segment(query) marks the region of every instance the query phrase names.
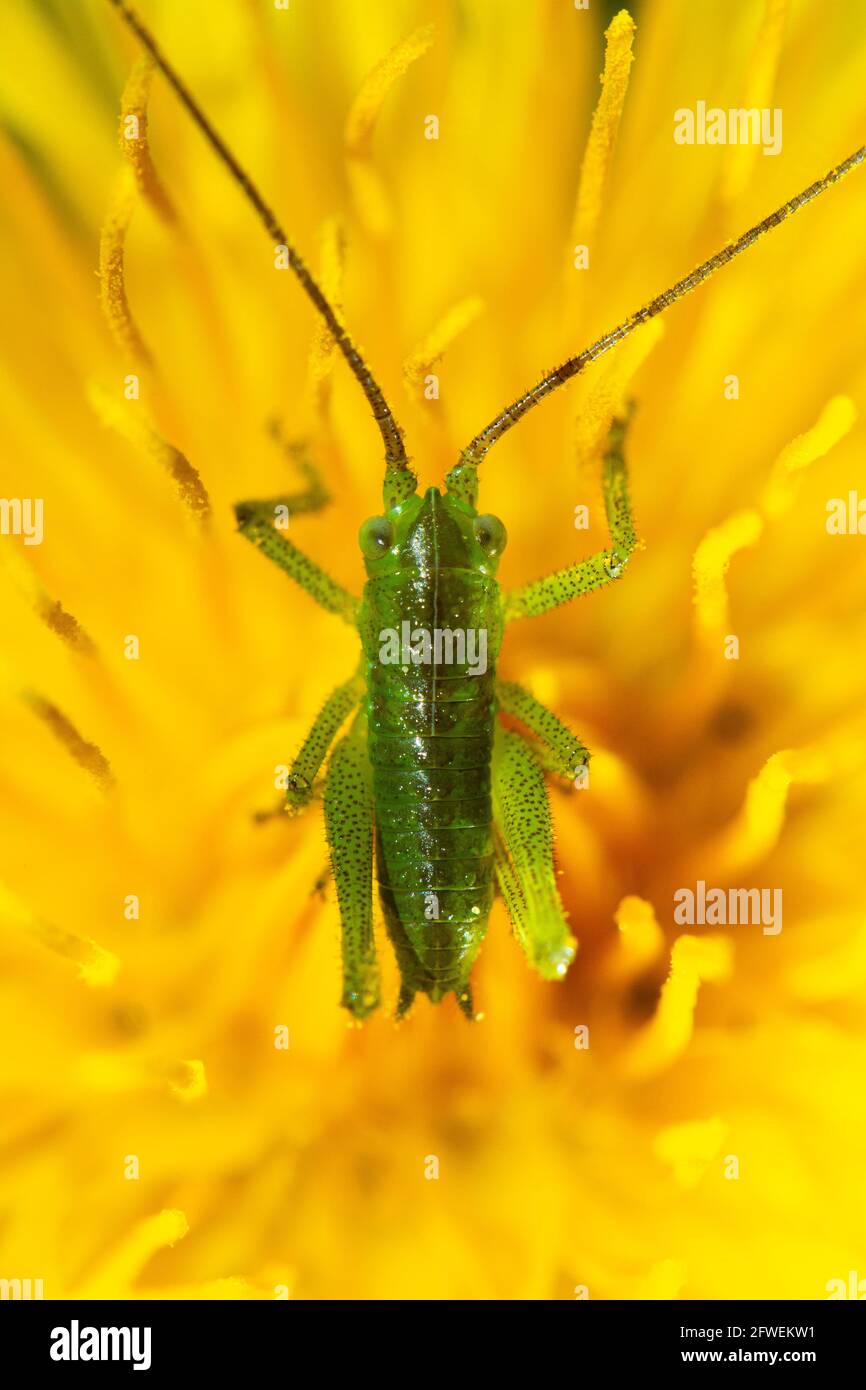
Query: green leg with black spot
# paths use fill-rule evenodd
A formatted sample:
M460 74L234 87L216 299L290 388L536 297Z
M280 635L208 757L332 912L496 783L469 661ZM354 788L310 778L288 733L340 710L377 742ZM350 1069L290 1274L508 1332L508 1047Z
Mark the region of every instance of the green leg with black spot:
M260 824L285 814L296 815L308 807L322 780L315 780L341 726L358 705L364 693L365 686L363 670L360 666L353 677L332 691L316 718L289 770L285 795L273 809L256 812L254 819Z
M282 533L291 515L319 511L331 500L306 441L285 439L279 419L268 423L269 434L305 480L306 486L298 492L281 494L270 498L243 501L234 507L240 532L293 579L322 607L355 625L359 605L357 600L333 580Z
M325 820L341 918L343 973L342 1005L358 1020L364 1019L378 1007L380 999L379 980L372 921L373 858L373 809L372 782L366 742L367 730L366 718L359 713L348 733L336 746L328 767L324 795Z
M544 769L573 783L579 771L587 766L590 756L589 750L556 716L519 684L508 682L497 682L496 691L499 707L522 723L536 740L533 750Z
M504 613L506 621L522 617L533 617L606 585L621 576L637 544L628 492L627 467L624 452L624 441L631 413L631 408L625 416L614 420L609 433L602 471L602 489L612 548L600 552L579 563L518 588L505 596Z
M287 779L286 806L290 813L296 814L308 805L313 794L316 777L341 726L360 702L365 690L364 670L360 666L351 679L335 688L328 697L310 729L299 752L293 762Z
M555 882L552 823L543 773L526 742L517 734L498 728L494 738L493 763L493 808L495 832L496 873L517 937L531 964L545 979L562 979L575 955L577 945L568 928L566 916Z
M247 501L236 505L235 512L240 532L264 554L282 569L322 607L338 616L351 625L356 626L359 601L329 576L275 528L276 508L282 504L278 498L264 501Z

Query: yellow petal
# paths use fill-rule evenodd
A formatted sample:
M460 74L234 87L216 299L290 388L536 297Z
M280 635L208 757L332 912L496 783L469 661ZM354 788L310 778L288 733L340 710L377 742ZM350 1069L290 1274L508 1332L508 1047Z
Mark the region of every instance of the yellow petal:
M720 1150L728 1133L728 1126L717 1116L704 1120L695 1120L665 1127L656 1136L653 1145L654 1152L659 1159L670 1166L678 1183L687 1188L695 1186Z
M571 237L574 243L588 245L592 252L592 243L602 210L605 185L609 172L628 88L630 70L633 60L633 43L636 26L628 11L623 9L613 19L606 30L604 71L601 76L602 92L593 114L590 132L582 163Z
M732 970L733 948L730 941L720 936L697 937L685 935L677 939L672 948L670 973L662 989L656 1013L635 1035L625 1049L620 1063L623 1074L631 1080L644 1079L669 1067L687 1048L694 1030L694 1013L701 982L723 982Z
M848 397L839 395L828 401L814 426L791 441L776 459L761 497L761 506L768 518L776 519L789 508L796 494L796 475L829 452L836 444L850 432L857 420L857 411L853 401Z
M469 296L456 304L443 316L404 362L404 376L413 394L418 394L426 377L451 345L480 315L485 305L479 296Z
M763 528L763 521L755 510L746 510L729 517L725 522L709 531L696 549L693 560L694 598L697 620L700 632L706 640L728 631L728 599L725 577L733 555L758 541Z

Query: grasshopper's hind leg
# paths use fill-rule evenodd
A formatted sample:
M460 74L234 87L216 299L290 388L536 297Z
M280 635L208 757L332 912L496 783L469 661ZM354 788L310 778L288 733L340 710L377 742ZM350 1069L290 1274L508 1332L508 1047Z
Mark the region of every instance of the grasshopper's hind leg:
M380 1000L378 971L372 921L373 855L373 810L372 781L367 749L367 719L358 713L349 732L336 746L327 771L324 795L326 831L333 866L341 920L343 968L343 991L341 1003L358 1020L365 1018L377 1008Z
M517 936L531 964L547 980L563 977L576 952L576 943L568 928L565 912L556 887L553 859L553 838L550 811L542 770L523 737L499 728L495 732L493 759L493 798L497 878Z
M629 498L627 467L624 452L625 435L632 411L631 406L623 417L614 419L609 434L602 469L602 490L612 546L574 565L513 590L505 596L504 609L506 621L521 617L534 617L615 580L621 576L637 544Z

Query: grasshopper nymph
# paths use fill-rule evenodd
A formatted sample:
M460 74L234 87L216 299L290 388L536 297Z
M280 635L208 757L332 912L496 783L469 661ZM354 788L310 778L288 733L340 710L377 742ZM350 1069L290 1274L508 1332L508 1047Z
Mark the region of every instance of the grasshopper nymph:
M384 445L383 510L360 527L360 545L367 577L360 603L274 527L274 509L287 499L245 501L235 508L240 532L324 607L358 629L362 653L356 673L329 695L291 768L286 801L296 812L308 805L326 759L323 808L342 925L343 1004L357 1020L370 1015L381 1002L371 903L374 876L402 980L396 1015L403 1016L419 991L436 1003L452 991L467 1017L474 1017L469 977L487 928L494 892L501 892L529 963L547 980L564 976L576 951L556 885L545 772L573 781L590 757L585 745L523 687L497 679L497 663L504 627L514 619L534 617L622 576L636 545L624 451L627 419L613 420L603 461L602 483L610 540L607 550L502 595L495 575L507 535L501 520L478 511L478 471L491 447L533 407L652 317L660 313L865 160L864 146L584 350L549 373L498 415L469 443L439 488L420 494L399 429L382 389L275 216L125 0L110 0L153 59L253 207L326 324L369 404ZM530 737L505 729L498 718L500 711L515 719Z

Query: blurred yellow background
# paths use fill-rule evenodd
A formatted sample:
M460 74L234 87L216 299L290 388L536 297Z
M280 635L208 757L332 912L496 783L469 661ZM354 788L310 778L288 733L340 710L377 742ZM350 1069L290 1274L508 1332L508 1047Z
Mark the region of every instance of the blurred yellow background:
M857 172L525 420L484 463L481 502L509 527L502 584L518 584L606 545L598 487L600 440L625 392L639 402L628 449L641 550L620 584L508 632L499 669L546 700L596 752L586 792L553 792L562 891L581 950L562 986L531 975L498 903L474 979L483 1022L469 1027L452 999L392 1023L397 979L383 941L387 1007L361 1030L340 1010L337 905L310 892L326 860L320 814L254 824L329 689L351 673L358 644L234 532L231 503L297 486L264 424L312 439L336 499L326 513L292 519L291 537L355 593L363 583L356 528L381 506L381 443L356 387L238 192L158 75L148 98L150 170L136 181L117 140L122 91L141 54L105 0L10 0L0 85L0 300L3 304L0 434L4 497L44 498L44 543L0 536L0 1278L43 1278L45 1297L472 1298L826 1298L828 1280L866 1275L863 1087L866 974L863 831L866 808L866 539L826 533L826 501L863 487L866 173ZM613 7L560 0L290 0L138 0L139 11L332 292L395 408L424 486L440 481L461 447L521 390L858 147L866 129L866 15L857 3L655 0L614 23L604 97L599 82ZM785 928L676 926L672 893L697 881L783 889ZM783 151L675 144L674 111L697 103L782 109ZM174 448L197 470L214 508L204 534L165 473ZM100 306L100 235L114 287ZM439 400L426 401L418 382L439 375ZM574 269L575 244L590 246L589 270ZM130 373L142 384L137 407L123 396ZM574 529L578 505L590 506L591 530Z

